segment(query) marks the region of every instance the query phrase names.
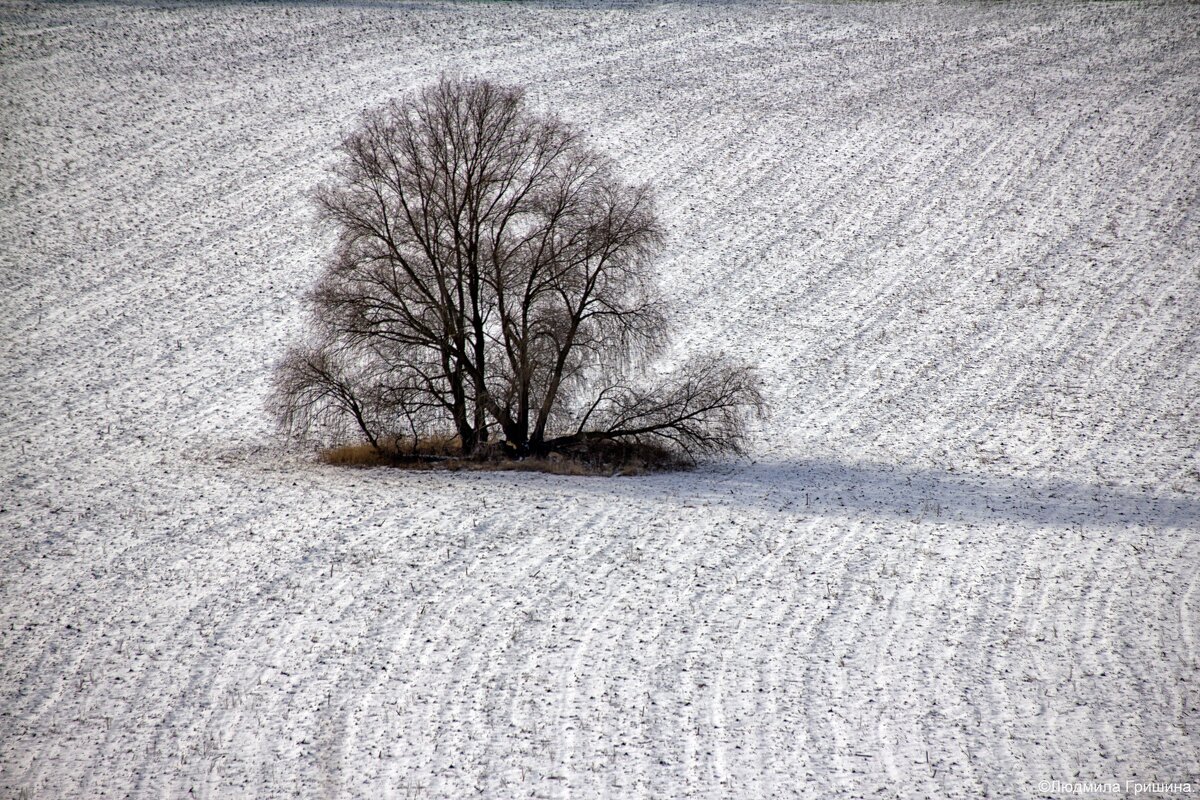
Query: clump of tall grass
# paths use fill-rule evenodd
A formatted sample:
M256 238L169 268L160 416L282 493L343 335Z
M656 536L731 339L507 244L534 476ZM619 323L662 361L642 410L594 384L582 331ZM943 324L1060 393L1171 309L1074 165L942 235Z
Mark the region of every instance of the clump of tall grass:
M541 472L560 475L593 476L636 475L659 471L683 469L690 465L668 449L653 443L631 443L611 441L590 442L549 454L519 458L508 453L502 445L495 445L471 457L462 457L457 437L447 437L395 440L381 443L377 447L367 443L348 444L324 449L318 454L321 462L335 466L358 467L395 467L411 469L426 469Z

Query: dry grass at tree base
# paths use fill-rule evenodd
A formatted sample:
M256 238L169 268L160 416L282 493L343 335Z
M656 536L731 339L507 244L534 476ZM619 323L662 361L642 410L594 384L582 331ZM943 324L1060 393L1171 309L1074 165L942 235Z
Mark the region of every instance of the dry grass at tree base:
M549 474L587 476L625 476L646 474L654 472L686 470L692 466L692 462L659 445L647 443L627 443L612 441L590 442L564 452L553 452L546 456L513 458L496 446L477 456L461 456L457 437L433 437L414 441L410 439L392 442L377 448L365 442L325 448L319 452L319 460L325 464L353 467L392 467L421 470L436 469L459 470L544 472Z

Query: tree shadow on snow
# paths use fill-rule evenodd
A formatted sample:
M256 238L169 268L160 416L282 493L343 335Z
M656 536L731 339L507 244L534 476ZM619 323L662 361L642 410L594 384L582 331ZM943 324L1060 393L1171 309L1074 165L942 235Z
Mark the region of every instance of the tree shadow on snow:
M1002 522L1068 527L1080 525L1109 527L1150 526L1200 529L1200 496L1133 487L991 475L869 463L841 463L833 461L802 460L724 468L710 467L681 475L657 475L620 479L618 493L670 494L683 498L731 501L804 516L819 515L864 514L910 520L957 522Z

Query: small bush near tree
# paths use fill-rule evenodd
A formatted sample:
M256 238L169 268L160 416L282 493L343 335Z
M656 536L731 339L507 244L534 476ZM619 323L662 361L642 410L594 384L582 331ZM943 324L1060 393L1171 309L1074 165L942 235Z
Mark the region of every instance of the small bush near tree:
M343 143L332 176L315 193L323 220L337 236L335 251L308 297L312 314L310 339L290 349L275 369L271 408L285 430L297 436L358 437L379 459L568 457L582 460L629 459L631 453L689 458L743 449L748 418L764 408L752 370L717 354L701 354L668 373L648 378L648 368L665 340L665 303L650 279L650 265L664 242L649 187L621 181L610 160L587 146L577 129L529 107L521 89L479 80L446 80L365 114Z

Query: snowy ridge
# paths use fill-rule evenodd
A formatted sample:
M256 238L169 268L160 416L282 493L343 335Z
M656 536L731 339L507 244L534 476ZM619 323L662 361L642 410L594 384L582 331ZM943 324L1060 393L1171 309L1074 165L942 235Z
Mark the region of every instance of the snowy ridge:
M0 5L0 465L0 794L20 796L690 797L1041 796L1040 781L1200 779L1200 324L1200 8L1179 4L829 5L219 5ZM527 84L533 98L583 126L634 177L655 182L669 236L660 279L677 298L673 355L717 346L759 363L771 407L750 460L637 479L333 470L280 446L261 410L270 365L303 324L300 299L325 253L307 198L356 112L449 70Z

